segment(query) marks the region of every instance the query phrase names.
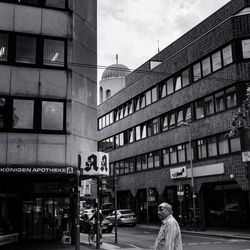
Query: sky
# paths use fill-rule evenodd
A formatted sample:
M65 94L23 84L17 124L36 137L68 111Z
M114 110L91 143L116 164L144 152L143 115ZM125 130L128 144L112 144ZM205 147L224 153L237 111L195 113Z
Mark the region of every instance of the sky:
M97 12L98 66L98 84L105 67L110 65L116 63L116 54L118 54L118 62L133 70L137 68L158 53L158 44L160 50L162 50L177 39L217 10L231 0L97 0L98 6Z

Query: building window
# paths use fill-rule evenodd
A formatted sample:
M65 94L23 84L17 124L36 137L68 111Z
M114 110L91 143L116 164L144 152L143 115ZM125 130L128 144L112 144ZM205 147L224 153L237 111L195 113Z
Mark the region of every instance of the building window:
M231 45L228 46L222 49L223 61L223 65L225 66L233 62L232 51Z
M8 35L6 34L0 34L0 61L7 61L8 57Z
M202 69L203 77L209 75L211 72L211 70L210 57L207 58L203 60L202 61Z
M32 37L18 36L16 38L16 62L21 63L35 64L36 62L36 38Z
M45 6L49 7L60 8L64 9L66 7L66 3L64 2L67 0L45 0Z
M204 102L205 112L206 116L214 114L214 105L213 96L210 96L206 98L205 97Z
M236 105L236 94L235 87L233 87L226 90L226 99L227 107L228 109L232 107L235 107Z
M216 112L219 112L224 110L225 108L224 92L223 91L216 94L215 95L215 106Z
M16 0L16 2L20 3L24 3L28 4L37 5L39 4L39 0Z
M221 53L220 51L217 52L212 55L212 70L215 71L221 68L222 68Z
M169 115L169 129L174 128L176 126L175 123L175 113L173 113Z
M166 97L167 93L166 89L166 85L165 82L163 83L162 84L160 88L160 98L162 98Z
M196 119L200 119L204 117L204 101L202 100L195 102L195 115Z
M230 139L230 146L231 152L234 152L241 151L241 147L240 138L238 137L233 137L231 138Z
M170 157L169 153L169 149L163 149L163 166L168 166L170 164L169 157Z
M147 168L147 155L143 155L141 156L142 170L146 170Z
M141 139L146 138L147 137L146 124L143 124L141 127Z
M170 149L169 147L170 156L170 160L171 164L173 164L177 163L177 148L175 147L171 147Z
M182 144L177 146L178 158L178 162L185 162L186 160L186 149L185 144Z
M148 163L148 167L149 169L154 167L154 160L153 153L149 153L147 156Z
M203 138L202 140L198 140L197 142L198 146L198 157L199 159L206 158L207 156L206 142Z
M141 171L142 170L141 161L141 156L137 156L136 159L136 171Z
M64 60L65 55L64 52L65 46L65 42L63 41L48 39L44 39L44 47L43 64L46 65L51 65L60 67L64 67L64 63L65 59Z
M110 98L111 96L111 90L107 89L109 90L106 90L106 99Z
M161 155L161 151L157 151L153 153L154 155L154 167L156 168L160 167L160 161Z
M250 58L250 39L246 39L248 40L243 40L241 41L242 45L242 48L243 58L246 59Z
M183 121L184 120L183 115L183 110L179 110L177 113L177 126L181 125L181 124Z
M13 102L13 122L12 126L13 128L26 129L33 129L34 107L34 101L32 100L14 99Z
M158 100L157 93L157 87L154 87L152 90L152 103L156 102Z
M146 106L151 104L152 102L151 94L151 90L150 90L148 91L147 91L145 95L146 99Z
M193 81L196 81L200 79L201 77L201 67L200 62L196 64L193 66Z
M168 115L164 115L162 118L162 131L164 131L168 130Z
M191 122L192 118L191 113L191 107L189 107L191 106L187 107L184 109L185 113L185 121L187 122Z
M5 98L0 98L0 129L3 128L4 128L4 124L5 122L4 123L5 117L6 103Z
M138 126L136 128L136 139L137 141L141 139L141 128L142 127Z
M173 78L169 78L171 79L168 79L166 85L167 83L167 95L168 95L174 92L174 85Z
M210 157L218 155L217 149L217 145L216 136L211 137L207 138L208 150L208 157Z
M182 86L184 87L188 85L189 85L189 75L188 70L186 70L181 73L182 81Z
M181 76L179 76L175 78L175 91L179 90L179 88L180 90L182 86L181 85Z
M63 102L56 102L46 101L42 101L42 119L41 126L42 130L63 130L64 128L64 106Z
M228 154L229 152L229 147L228 138L224 136L226 135L221 134L223 135L219 135L218 137L219 153L220 155L224 154Z

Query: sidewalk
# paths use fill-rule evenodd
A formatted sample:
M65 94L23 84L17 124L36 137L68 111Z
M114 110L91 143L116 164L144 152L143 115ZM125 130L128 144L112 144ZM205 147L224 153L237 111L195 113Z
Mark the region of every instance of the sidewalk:
M237 230L221 228L210 228L204 231L190 231L182 230L183 235L193 234L197 235L221 237L226 238L242 239L250 241L250 230ZM1 250L58 250L74 250L76 249L74 245L65 245L61 243L42 243L34 245L34 243L23 243L23 244L0 246ZM105 242L100 246L100 250L151 250L149 249L142 249L137 247L130 244L127 244L120 242L116 245L117 244L111 244ZM87 235L83 234L81 236L80 250L96 249L95 246L89 246L87 239ZM158 230L161 226L145 225L137 225L137 227L145 229L149 228Z

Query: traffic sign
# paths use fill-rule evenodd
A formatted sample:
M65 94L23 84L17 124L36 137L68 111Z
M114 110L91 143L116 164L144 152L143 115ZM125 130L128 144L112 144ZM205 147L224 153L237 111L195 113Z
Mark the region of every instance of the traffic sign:
M179 195L178 198L178 199L180 202L183 201L183 195Z
M178 191L177 194L179 196L183 196L184 195L184 191Z

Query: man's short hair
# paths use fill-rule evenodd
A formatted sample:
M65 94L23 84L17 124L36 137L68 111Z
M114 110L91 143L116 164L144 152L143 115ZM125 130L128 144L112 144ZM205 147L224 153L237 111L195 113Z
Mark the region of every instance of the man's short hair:
M168 202L164 202L160 204L159 207L163 207L167 209L170 214L174 213L173 212L172 207L173 206L167 203Z

